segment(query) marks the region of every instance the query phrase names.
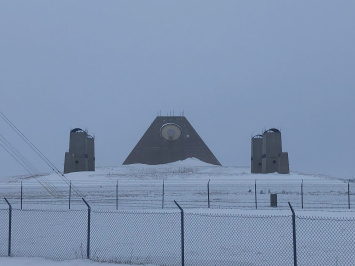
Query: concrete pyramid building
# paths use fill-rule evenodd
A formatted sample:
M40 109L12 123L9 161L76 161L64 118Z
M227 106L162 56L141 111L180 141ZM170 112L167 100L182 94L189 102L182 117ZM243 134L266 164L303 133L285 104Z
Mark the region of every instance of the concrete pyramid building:
M184 116L157 116L135 147L123 163L123 165L135 164L137 163L151 165L156 165L169 163L194 157L204 162L215 165L221 165L220 163L213 154L195 130Z

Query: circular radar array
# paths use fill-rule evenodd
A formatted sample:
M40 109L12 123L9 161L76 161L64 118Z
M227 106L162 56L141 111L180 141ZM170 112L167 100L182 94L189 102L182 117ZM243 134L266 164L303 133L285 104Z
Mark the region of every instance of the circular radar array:
M165 139L169 141L173 141L179 138L181 134L181 129L177 124L169 123L168 124L164 124L161 128L161 136Z

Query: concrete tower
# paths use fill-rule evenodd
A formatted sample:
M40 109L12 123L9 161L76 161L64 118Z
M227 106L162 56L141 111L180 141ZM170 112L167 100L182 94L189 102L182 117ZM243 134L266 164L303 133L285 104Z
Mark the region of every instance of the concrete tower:
M252 138L251 143L251 173L272 173L277 172L281 174L289 174L289 161L287 152L282 152L281 133L280 131L274 128L270 128L272 129L267 130L261 135L257 135Z
M95 171L95 159L94 142L94 138L88 134L83 130L79 128L75 128L70 132L69 151L65 153L64 172L65 173L84 171Z
M257 135L253 137L251 141L251 173L262 173L262 135Z
M278 172L278 164L279 156L280 158L282 152L281 133L280 131L274 128L273 128L264 132L262 136L263 137L262 146L262 173L269 173Z

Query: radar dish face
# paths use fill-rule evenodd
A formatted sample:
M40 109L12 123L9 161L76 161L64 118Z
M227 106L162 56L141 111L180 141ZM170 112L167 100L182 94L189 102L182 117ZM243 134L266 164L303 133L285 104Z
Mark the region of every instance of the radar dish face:
M161 128L161 136L165 139L169 141L173 141L177 139L181 136L181 129L177 124L169 123L168 124L164 124Z

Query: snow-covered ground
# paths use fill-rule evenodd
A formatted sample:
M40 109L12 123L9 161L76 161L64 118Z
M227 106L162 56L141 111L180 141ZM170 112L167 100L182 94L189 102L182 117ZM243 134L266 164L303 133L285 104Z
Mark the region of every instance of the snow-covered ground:
M257 200L257 209L270 209L270 193L278 193L278 209L289 209L288 202L296 209L302 209L301 185L303 179L303 207L307 210L348 210L348 185L347 181L330 177L309 175L298 173L292 173L288 175L270 174L265 175L257 174L250 174L250 169L246 167L226 167L212 166L195 159L191 159L181 162L158 166L136 165L97 168L96 172L81 172L68 174L64 177L54 174L35 178L27 177L13 177L1 180L1 196L7 197L16 209L20 207L20 181L23 181L23 208L68 208L69 192L69 181L72 181L71 200L71 208L86 208L82 200L83 196L93 209L97 208L111 210L116 210L116 203L119 209L156 209L163 208L175 209L174 199L184 208L206 208L208 204L207 185L209 181L210 188L210 207L214 209L255 209ZM5 200L0 205L6 207ZM350 190L352 190L353 183L350 183ZM163 193L163 181L164 183L164 196Z
M54 174L40 177L11 177L1 181L1 196L8 199L13 208L12 248L11 254L16 257L43 257L57 260L86 259L88 213L82 197L91 205L91 235L90 258L97 261L151 265L180 265L181 259L180 211L174 203L175 199L185 211L185 265L287 265L293 263L292 234L292 218L288 202L295 208L298 239L299 265L355 265L354 234L355 213L348 205L348 182L337 178L293 173L288 175L270 174L251 174L247 167L228 167L212 166L192 158L182 162L157 166L137 165L98 168L95 172L70 173L63 177ZM8 206L4 200L0 205L0 256L7 256ZM270 193L278 193L278 208L270 207ZM86 260L75 260L57 265L79 265ZM71 195L71 210L69 211L69 184L70 180L72 184ZM21 180L23 185L23 211L20 202ZM210 186L210 208L208 208L207 182ZM302 208L301 185L303 181L303 210ZM41 259L29 259L30 264L32 260L41 264ZM0 258L9 261L16 258Z

